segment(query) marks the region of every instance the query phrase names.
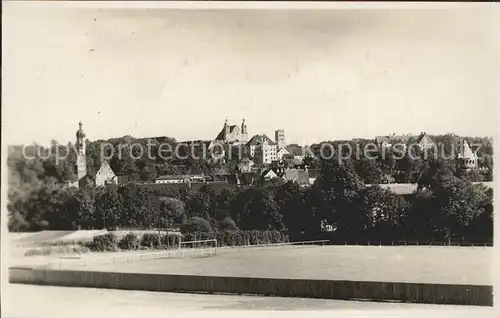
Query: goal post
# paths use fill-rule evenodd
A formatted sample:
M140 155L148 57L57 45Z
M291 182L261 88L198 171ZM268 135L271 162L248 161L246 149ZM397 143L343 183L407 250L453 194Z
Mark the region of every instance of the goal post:
M179 242L179 247L178 249L180 257L194 257L213 256L217 254L218 250L218 244L216 239L208 239L206 240L182 241L181 239Z

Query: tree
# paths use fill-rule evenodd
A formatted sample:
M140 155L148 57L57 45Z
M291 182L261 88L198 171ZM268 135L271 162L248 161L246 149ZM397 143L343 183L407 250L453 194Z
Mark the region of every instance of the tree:
M319 228L319 222L316 223L315 217L310 205L308 191L300 188L298 184L292 182L288 182L276 189L275 197L276 203L279 208L279 212L283 217L283 221L285 226L288 230L289 237L295 240L300 240L308 236L313 239Z
M231 209L232 209L233 203L237 196L237 191L232 187L228 188L225 188L220 191L216 197L216 203L215 218L218 220L223 220L230 217L234 214Z
M455 178L453 169L449 162L447 162L441 159L434 160L430 160L425 162L424 166L422 168L417 181L419 190L425 188L435 191L444 187Z
M95 189L91 188L81 188L75 195L75 199L77 203L76 209L77 209L76 215L75 226L81 229L86 229L88 230L95 229L96 221L96 214L95 193Z
M239 230L239 229L236 224L232 219L228 217L221 221L219 225L219 229L222 230L235 231Z
M215 207L215 195L213 191L209 187L203 186L198 193L197 193L189 199L187 201L187 213L189 217L194 217L194 216L206 219L209 219L215 217L214 213Z
M137 228L143 228L151 226L149 212L150 194L151 190L136 184L129 183L119 187L118 191L122 202L122 213L123 219L122 226Z
M476 200L476 207L479 213L475 213L474 217L470 219L466 230L465 237L468 242L484 244L493 244L493 189L487 188L481 184L476 184L474 187L474 197Z
M253 186L240 192L232 209L235 213L231 216L237 223L240 228L246 230L268 230L275 229L280 231L285 230L285 228L282 215L278 212L278 207L274 199L272 190L261 186Z
M210 233L214 231L213 230L208 220L198 217L193 217L189 219L181 226L181 231L183 234L185 233L202 232L206 232Z
M161 208L160 206L162 220L161 223L166 227L170 226L174 223L183 223L185 216L185 206L183 202L178 199L169 197L160 197L161 204Z
M362 158L361 160L357 161L355 165L356 171L360 178L363 179L366 184L378 184L382 183L382 172L381 170L372 159Z
M96 226L99 228L106 228L116 230L118 223L122 217L121 214L123 204L121 199L122 199L119 195L117 186L113 184L110 184L103 187L99 187L97 190L96 199Z
M395 178L397 183L416 183L419 177L419 175L423 165L423 160L420 158L413 158L407 154L404 157L396 161L395 169L396 171Z
M367 224L367 217L363 212L356 204L359 199L359 195L364 186L362 181L356 173L350 160L339 161L333 160L323 160L321 173L313 187L313 198L315 206L315 210L319 219L332 227L336 233L337 237L345 240L350 239L359 239L366 228Z
M377 185L366 187L362 192L360 196L360 209L364 210L362 214L368 216L368 239L375 241L383 241L387 243L396 240L399 236L403 220L408 211L410 206L403 196L398 195L387 189L383 189Z

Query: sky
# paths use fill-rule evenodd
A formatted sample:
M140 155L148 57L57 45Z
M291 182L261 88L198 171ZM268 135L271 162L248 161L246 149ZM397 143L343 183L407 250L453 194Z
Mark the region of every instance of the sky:
M273 139L275 129L284 129L287 143L307 144L319 141L374 137L378 135L427 132L431 134L454 133L470 136L494 136L498 133L499 77L499 25L492 9L400 10L373 9L359 10L232 10L110 9L32 8L9 3L3 10L2 126L4 139L13 144L36 142L46 144L55 139L62 143L74 140L79 121L83 122L87 138L94 140L131 135L135 137L171 136L179 140L212 140L222 128L225 119L238 126L245 117L250 135L265 133Z

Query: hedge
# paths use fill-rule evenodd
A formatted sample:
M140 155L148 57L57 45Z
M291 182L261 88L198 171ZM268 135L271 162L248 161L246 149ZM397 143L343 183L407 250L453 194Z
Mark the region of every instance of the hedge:
M197 232L184 234L183 241L194 241L201 240L216 239L219 246L236 246L249 245L272 244L288 242L288 236L284 233L275 230L271 231L261 231L254 230L250 231L220 231L208 233L206 232Z
M163 249L178 248L180 236L176 234L146 233L140 239L135 233L129 233L119 240L113 232L102 235L95 236L92 242L86 245L92 250L98 252L109 251L147 249ZM229 231L208 232L199 232L187 233L183 235L182 241L192 241L216 239L219 246L236 246L249 245L272 244L288 242L288 235L275 230L271 231L259 231L255 230L251 231ZM186 245L185 248L194 247L198 247L204 244L195 245Z

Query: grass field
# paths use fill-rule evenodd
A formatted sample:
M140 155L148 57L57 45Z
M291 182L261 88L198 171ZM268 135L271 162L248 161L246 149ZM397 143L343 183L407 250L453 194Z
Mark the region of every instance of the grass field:
M406 247L348 246L327 246L321 247L313 246L286 246L288 247L259 248L244 250L221 249L218 255L212 257L175 259L163 259L100 265L89 265L89 270L148 273L219 276L320 279L402 282L493 285L492 270L493 248L483 247L426 247L410 246Z

